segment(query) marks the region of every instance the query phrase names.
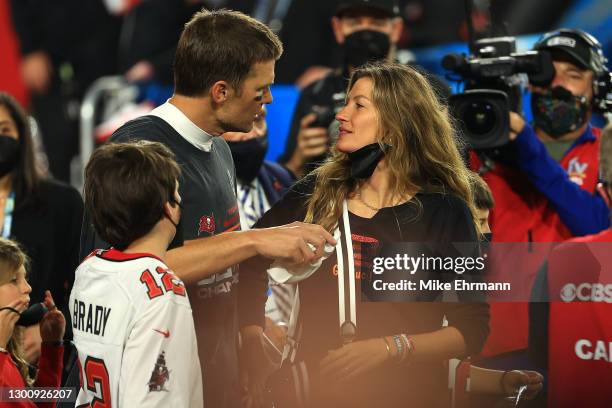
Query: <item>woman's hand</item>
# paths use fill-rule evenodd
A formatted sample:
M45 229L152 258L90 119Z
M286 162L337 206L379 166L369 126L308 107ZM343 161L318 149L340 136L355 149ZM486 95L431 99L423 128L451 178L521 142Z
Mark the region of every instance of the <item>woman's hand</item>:
M12 337L15 325L23 311L27 309L28 299L23 298L14 301L5 306L1 306L5 308L0 311L0 347L6 348L9 341Z
M524 398L529 400L534 398L543 387L543 376L539 373L535 371L519 370L512 370L505 374L502 382L503 392L508 395L515 395L520 387L527 386Z
M40 333L43 342L53 342L62 341L65 331L66 322L64 316L57 308L54 303L51 293L47 290L45 293L45 298L43 302L49 311L43 318L40 323Z
M383 364L390 356L383 338L376 338L367 340L358 341L345 345L338 349L329 352L325 358L320 362L320 373L322 378L328 378L337 381L344 381L349 380L366 372L370 371Z

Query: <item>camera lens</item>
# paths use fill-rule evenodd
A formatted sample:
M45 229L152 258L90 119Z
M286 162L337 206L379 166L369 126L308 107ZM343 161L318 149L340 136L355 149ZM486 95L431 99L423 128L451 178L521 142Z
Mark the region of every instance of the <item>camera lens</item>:
M462 116L467 131L475 135L484 135L492 131L496 122L494 108L488 101L473 101L466 106Z

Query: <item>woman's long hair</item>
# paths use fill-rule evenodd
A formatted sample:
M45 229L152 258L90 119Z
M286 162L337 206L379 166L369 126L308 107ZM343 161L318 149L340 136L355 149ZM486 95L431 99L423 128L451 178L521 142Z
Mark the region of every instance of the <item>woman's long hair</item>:
M17 270L22 266L27 268L29 261L27 257L16 242L7 239L0 238L0 285L6 284L13 278ZM7 344L7 348L19 370L27 386L31 386L34 381L29 375L29 365L23 356L23 338L24 332L23 328L19 326L15 326L13 333Z
M372 99L378 114L380 133L378 143L392 145L385 156L390 175L390 190L393 197L401 197L418 191L447 193L454 194L464 200L470 209L475 221L476 217L467 169L461 158L447 108L439 102L434 91L428 81L414 69L400 64L380 62L363 66L353 73L348 88L349 92L360 78L368 78L373 82ZM335 228L342 212L342 202L354 192L357 182L350 177L350 164L347 154L332 146L330 159L308 176L315 178L315 187L307 202L307 213L304 222L316 222L331 231Z
M12 173L12 187L17 197L21 207L33 199L41 177L36 168L34 147L28 117L20 106L13 97L6 93L0 91L0 105L6 109L16 125L19 139L20 150L18 163Z

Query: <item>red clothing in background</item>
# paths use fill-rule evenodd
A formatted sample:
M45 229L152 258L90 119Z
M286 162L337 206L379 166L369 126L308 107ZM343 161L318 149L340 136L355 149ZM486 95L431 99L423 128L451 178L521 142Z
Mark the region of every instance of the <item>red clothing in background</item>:
M29 102L29 97L25 86L22 80L20 72L20 55L18 45L11 18L10 4L8 0L0 0L0 50L2 50L2 62L0 65L0 91L10 93L23 106L28 106Z
M34 385L36 387L53 387L58 388L61 384L61 378L63 366L63 354L64 350L63 346L57 347L42 344L42 346L37 379ZM26 387L24 380L17 366L14 362L11 355L7 353L0 352L0 387L15 388L22 388ZM0 402L0 408L8 407L15 408L53 408L57 404L46 402L35 403L28 401L26 402Z

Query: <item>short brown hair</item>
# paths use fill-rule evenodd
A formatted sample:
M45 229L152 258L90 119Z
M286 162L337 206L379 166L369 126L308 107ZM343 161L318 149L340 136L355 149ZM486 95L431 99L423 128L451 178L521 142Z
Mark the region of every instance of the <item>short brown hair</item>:
M171 151L161 143L146 141L123 143L112 143L104 145L94 151L85 169L85 182L84 187L85 205L97 233L110 244L121 249L126 247L135 240L147 234L164 215L164 203L175 201L174 196L177 181L180 175L180 170Z
M600 156L599 161L600 173L602 181L605 182L608 188L612 188L612 123L603 130L601 137L600 144Z
M240 12L229 10L221 10L209 11L205 9L199 12L187 23L178 43L174 63L174 71L175 93L187 96L201 96L217 81L226 80L235 90L239 91L243 81L248 75L254 63L278 59L283 51L282 43L276 35L264 24Z
M487 184L477 173L471 171L469 172L470 180L470 185L472 189L474 199L475 207L480 210L491 210L494 206L494 199L491 190Z

